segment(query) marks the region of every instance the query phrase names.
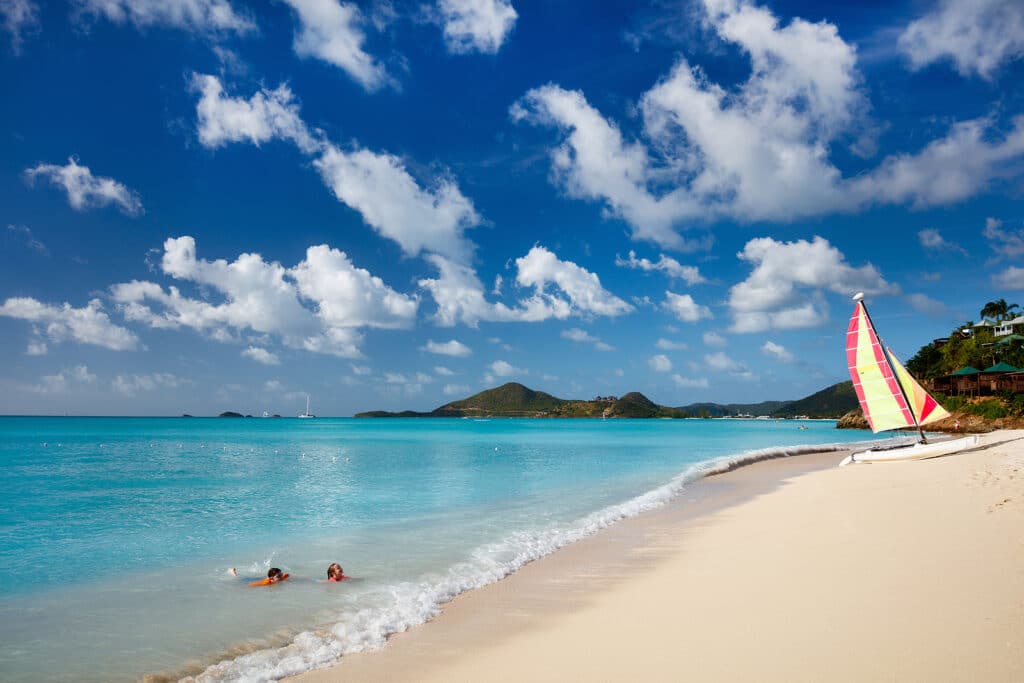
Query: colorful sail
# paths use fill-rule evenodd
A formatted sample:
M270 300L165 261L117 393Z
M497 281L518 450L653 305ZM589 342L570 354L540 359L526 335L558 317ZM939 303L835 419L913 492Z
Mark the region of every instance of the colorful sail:
M916 418L918 425L924 425L951 416L908 372L891 350L887 348L889 358L896 372L896 376L910 404L911 411Z
M874 432L916 426L913 414L885 352L879 341L863 303L858 301L848 327L846 348L849 369L854 388L865 416Z

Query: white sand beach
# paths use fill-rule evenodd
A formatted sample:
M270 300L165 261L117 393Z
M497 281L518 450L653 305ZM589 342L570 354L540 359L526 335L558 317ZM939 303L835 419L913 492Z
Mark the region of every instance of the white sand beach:
M292 678L303 683L338 681L728 681L1024 681L1024 431L1003 431L985 435L977 451L924 461L835 468L843 452L766 461L705 480L665 508L630 519L530 565L499 583L457 597L431 623L392 637L383 650L348 656L333 667Z

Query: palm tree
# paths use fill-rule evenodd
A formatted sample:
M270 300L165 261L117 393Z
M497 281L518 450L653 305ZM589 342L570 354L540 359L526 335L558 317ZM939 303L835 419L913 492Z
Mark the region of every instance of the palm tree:
M987 302L980 312L980 316L984 319L991 318L998 322L1011 318L1011 311L1020 308L1018 304L1007 304L1005 299L1000 298L999 300Z

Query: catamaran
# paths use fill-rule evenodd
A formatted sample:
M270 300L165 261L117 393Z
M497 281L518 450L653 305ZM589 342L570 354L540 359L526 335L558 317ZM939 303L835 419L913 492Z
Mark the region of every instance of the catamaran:
M315 418L316 416L310 413L310 396L307 394L306 408L304 413L298 415L297 418Z
M885 347L878 336L863 300L864 294L858 293L852 299L857 302L848 327L846 349L850 375L862 410L873 432L877 432L906 428L917 428L920 439L917 443L885 448L875 448L852 454L843 460L840 465L858 463L924 459L957 452L977 445L979 439L976 435L958 439L929 443L922 426L949 417L949 413L914 379L889 348Z

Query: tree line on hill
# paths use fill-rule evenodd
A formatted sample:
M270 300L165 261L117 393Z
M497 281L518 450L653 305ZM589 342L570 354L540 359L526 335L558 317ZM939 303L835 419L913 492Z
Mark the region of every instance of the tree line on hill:
M976 327L973 320L969 320L950 331L949 337L933 341L923 346L906 364L907 369L918 379L928 380L949 375L967 366L982 370L1003 361L1016 368L1024 367L1024 340L1011 339L1006 343L1000 343L1006 338L997 338L991 325ZM979 314L982 319L998 324L1013 319L1021 307L1016 304L1008 304L1003 298L985 304Z

